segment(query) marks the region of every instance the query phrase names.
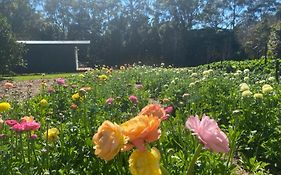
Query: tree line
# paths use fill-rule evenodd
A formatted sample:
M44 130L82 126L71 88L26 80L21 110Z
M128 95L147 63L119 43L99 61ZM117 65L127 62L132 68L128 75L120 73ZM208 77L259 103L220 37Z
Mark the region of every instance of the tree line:
M13 38L17 40L92 40L88 51L84 52L83 61L90 66L97 64L117 65L141 61L147 64L160 63L172 64L176 66L191 66L223 60L236 59L250 59L271 56L280 52L280 27L281 13L280 0L155 0L0 0L0 27L4 26L9 29ZM5 42L1 42L0 49ZM1 40L5 39L1 36Z

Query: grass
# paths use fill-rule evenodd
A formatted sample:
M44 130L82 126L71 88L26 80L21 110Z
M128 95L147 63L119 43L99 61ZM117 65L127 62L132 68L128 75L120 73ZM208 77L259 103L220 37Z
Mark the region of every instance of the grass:
M31 80L44 79L42 78L46 79L61 78L65 78L69 77L74 74L76 73L55 73L53 74L25 74L21 75L9 76L0 77L0 80L4 80L21 81L26 81Z

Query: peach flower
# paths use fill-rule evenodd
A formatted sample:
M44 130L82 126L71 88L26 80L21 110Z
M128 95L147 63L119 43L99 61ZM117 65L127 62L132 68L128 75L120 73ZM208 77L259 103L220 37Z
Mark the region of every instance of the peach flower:
M203 116L202 120L200 121L197 115L196 116L192 116L187 119L186 123L186 127L193 132L204 145L206 148L211 150L215 152L222 152L227 153L229 150L229 142L227 137L224 132L222 132L218 126L217 122L214 120L209 118L208 116L204 115Z
M141 115L151 115L156 116L161 119L161 118L165 117L166 113L164 109L163 108L162 109L160 105L156 104L150 104L146 106L141 110L142 111L138 114Z
M122 128L118 125L109 121L104 121L100 127L98 129L97 133L93 136L92 141L95 146L94 145L95 153L96 155L102 159L107 160L107 161L113 159L119 152L126 142L126 140L123 134L122 133Z
M145 143L149 143L158 140L161 134L161 130L159 128L160 122L161 124L161 118L160 120L158 116L149 115L151 116L145 115L139 115L122 124L120 125L122 126L124 135L129 138L130 143L126 145L124 149L127 150L135 146L140 150L142 151L146 150L145 147Z

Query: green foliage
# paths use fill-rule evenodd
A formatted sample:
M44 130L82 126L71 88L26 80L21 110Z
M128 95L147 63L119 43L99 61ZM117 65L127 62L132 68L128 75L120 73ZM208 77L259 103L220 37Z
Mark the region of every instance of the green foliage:
M281 22L279 22L272 26L272 27L268 43L269 53L269 55L275 58L281 58Z
M0 49L0 74L8 74L12 70L18 66L23 66L24 64L22 57L24 50L23 46L17 43L15 38L12 32L11 31L10 26L7 22L6 18L0 15L0 44L1 42Z

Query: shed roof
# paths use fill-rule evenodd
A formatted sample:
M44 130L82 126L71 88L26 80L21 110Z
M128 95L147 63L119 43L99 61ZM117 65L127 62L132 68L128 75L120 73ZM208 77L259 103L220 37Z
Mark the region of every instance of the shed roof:
M83 40L67 41L45 41L33 40L30 40L26 41L17 41L18 43L29 44L38 44L38 45L42 44L40 45L45 44L69 44L67 45L76 44L90 44L90 40Z

